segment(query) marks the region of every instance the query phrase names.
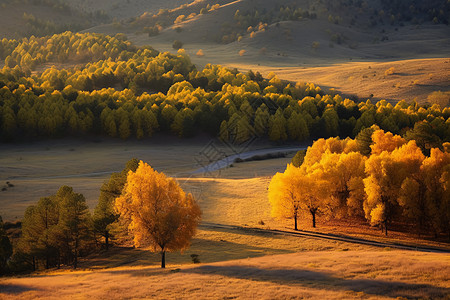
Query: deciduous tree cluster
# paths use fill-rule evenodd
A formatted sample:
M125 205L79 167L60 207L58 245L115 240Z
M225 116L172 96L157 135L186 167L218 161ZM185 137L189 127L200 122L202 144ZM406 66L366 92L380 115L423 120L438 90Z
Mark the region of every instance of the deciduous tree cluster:
M450 162L449 142L441 146L442 150L438 148L421 149L414 140L407 140L399 136L373 127L368 153L360 135L357 139L342 139L337 138L319 139L308 149L303 162L298 168L290 163L284 173L278 173L273 177L269 187L269 199L272 205L273 216L298 218L301 209L311 213L314 227L316 211L329 217L340 218L351 216L365 217L370 224L380 226L387 235L388 229L394 222L410 224L417 227L418 232L437 235L442 233L450 236L450 192L449 188ZM424 155L423 150L430 154ZM297 220L294 226L297 230Z

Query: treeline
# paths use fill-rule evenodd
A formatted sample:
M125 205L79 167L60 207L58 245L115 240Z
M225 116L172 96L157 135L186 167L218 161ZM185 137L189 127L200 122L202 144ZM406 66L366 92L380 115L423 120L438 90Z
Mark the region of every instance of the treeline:
M119 221L119 215L114 210L114 204L115 198L120 196L127 179L128 170L135 171L138 166L138 159L131 159L126 165L122 172L112 174L109 180L102 185L99 200L93 214L90 213L84 196L73 191L71 187L63 186L53 195L42 198L34 205L29 206L26 210L22 221L20 238L10 241L4 229L0 217L0 274L21 272L65 266L77 267L79 258L93 252L103 249L107 250L113 239L126 238L127 225Z
M122 21L113 25L120 26L127 25L134 29L136 29L140 32L148 33L149 36L158 35L161 30L174 24L178 24L186 20L192 19L198 15L207 14L219 8L223 4L227 3L227 0L212 1L206 0L199 1L194 1L188 4L183 4L176 8L172 9L160 9L157 13L153 14L148 12L144 13L140 16L132 18L126 21Z
M295 218L295 229L297 229L297 218L302 210L312 214L314 228L316 213L335 218L343 218L355 216L365 218L371 225L380 227L387 234L393 223L410 225L420 234L437 236L443 234L450 236L450 143L441 144L442 149L426 146L421 149L413 139L403 138L374 126L364 130L354 139L349 138L342 140L338 138L320 139L316 141L308 149L302 163L297 167L292 164L288 165L285 173L278 173L273 177L269 187L269 199L272 204L272 213L276 216Z
M38 18L35 15L31 14L24 13L22 18L25 22L26 28L24 32L24 36L35 36L40 37L53 34L61 33L69 30L74 32L82 30L92 25L92 23L87 20L83 22L75 23L67 23L59 24L55 22L50 20L46 20Z
M49 35L61 33L68 30L77 31L92 27L101 23L105 23L110 21L110 17L102 11L88 12L83 12L76 9L63 1L55 0L4 0L0 7L4 9L12 9L13 7L18 5L23 6L25 5L36 6L43 9L48 10L54 14L59 16L59 18L49 19L43 19L39 18L39 14L34 15L33 13L24 13L21 19L25 22L22 25L17 27L14 36L22 37L39 36L39 37Z
M316 19L318 15L314 12L310 12L308 9L304 9L294 4L288 5L277 5L271 9L267 10L266 8L261 9L253 8L254 9L244 11L236 10L234 16L235 24L224 24L222 27L222 43L230 43L249 33L251 37L253 32L262 31L266 30L269 25L284 21L299 21L305 19Z
M38 66L48 62L59 63L84 63L107 59L118 60L126 60L137 52L137 48L130 43L122 33L112 37L94 33L86 33L84 34L67 32L60 34L56 34L50 37L44 37L38 38L33 36L29 38L24 38L20 41L3 38L0 42L0 59L4 59L6 67L13 68L18 66L20 70L29 76L31 71ZM150 48L152 52L150 56L154 56L157 52ZM150 55L146 52L145 55Z
M374 1L352 0L328 0L323 3L332 18L336 23L340 23L338 20L346 19L352 25L367 25L372 26L388 24L395 26L402 26L406 23L417 24L427 23L438 24L444 24L448 25L450 21L450 4L448 1L436 0L431 1L411 0L386 0ZM315 2L319 5L319 2Z
M256 136L267 137L273 141L307 141L318 138L336 136L355 136L363 129L376 124L383 129L398 134L412 130L417 122L426 120L430 130L438 142L450 141L450 108L441 108L437 105L421 106L416 103L408 104L402 101L394 106L384 100L374 104L369 101L358 103L335 94L325 94L320 88L308 83L292 83L281 80L273 73L266 78L251 71L245 74L219 66L209 65L199 72L182 49L175 55L158 52L149 47L137 48L120 36L110 37L94 34L79 34L65 33L47 39L25 39L21 42L2 40L3 50L7 55L5 61L20 62L15 67L5 66L0 73L0 131L3 140L13 140L17 138L73 136L87 134L104 134L125 139L132 137L141 138L152 136L157 131L188 137L202 131L231 142L242 143ZM91 60L86 64L67 69L51 67L41 73L30 75L30 69L44 62L53 62L63 55L64 61Z

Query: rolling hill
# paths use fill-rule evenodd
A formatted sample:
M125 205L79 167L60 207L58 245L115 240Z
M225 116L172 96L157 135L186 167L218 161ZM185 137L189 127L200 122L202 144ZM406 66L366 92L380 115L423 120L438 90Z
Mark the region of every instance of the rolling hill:
M172 45L174 41L179 40L196 65L203 66L209 63L219 64L244 70L261 70L265 76L272 70L286 80L311 81L322 86L334 88L348 95L356 95L364 100L374 93L375 100L384 99L394 102L401 100L425 102L429 93L436 90L448 91L450 74L447 60L450 43L448 24L430 21L428 16L417 13L418 19L414 20L399 13L400 5L393 11L399 20L392 21L381 13L383 7L393 9L393 4L384 4L380 1L372 1L367 9L326 3L316 6L307 1L280 2L257 0L250 1L240 0L236 1L225 1L207 12L199 13L208 1L197 1L188 6L181 6L164 16L147 14L131 22L124 22L119 25L103 25L88 30L112 35L119 31L125 33L129 39L139 45L149 44L162 51L174 51ZM358 70L370 67L369 62L380 63L378 73L384 73L386 67L397 66L400 77L373 76L373 71L365 75ZM162 25L158 34L147 34L144 28L149 28L157 23ZM377 22L372 18L377 10ZM429 58L442 58L438 60L423 60ZM283 7L291 8L287 14ZM344 69L347 76L341 76ZM361 73L354 75L348 73Z

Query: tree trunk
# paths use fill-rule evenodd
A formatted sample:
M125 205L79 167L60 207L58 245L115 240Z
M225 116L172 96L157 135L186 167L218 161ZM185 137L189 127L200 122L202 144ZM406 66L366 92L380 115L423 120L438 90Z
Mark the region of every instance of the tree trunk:
M105 243L106 251L108 251L109 247L109 232L107 231L105 231Z
M162 250L161 253L161 268L165 268L165 250Z
M318 210L314 209L310 209L310 214L311 212L312 218L313 228L317 227L316 226L316 211Z
M74 257L73 268L75 269L77 268L78 258L78 239L76 239L75 242Z
M298 228L297 213L295 213L294 216L294 230L296 230L297 232Z
M385 236L388 236L388 231L387 220L384 221L385 232Z
M77 264L78 262L77 258L78 254L76 249L75 252L73 265L74 270L75 269L77 268Z

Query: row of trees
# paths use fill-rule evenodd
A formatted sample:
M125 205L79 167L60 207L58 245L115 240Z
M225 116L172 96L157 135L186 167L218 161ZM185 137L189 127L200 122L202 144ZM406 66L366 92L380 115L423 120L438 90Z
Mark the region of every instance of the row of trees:
M269 188L269 200L272 205L273 216L294 218L294 228L297 229L297 219L303 210L311 214L314 228L317 212L336 219L353 216L363 217L372 225L380 226L388 235L388 229L394 222L411 224L417 228L418 232L437 235L442 233L450 235L450 143L443 144L444 151L437 148L428 149L429 154L425 155L413 139L409 141L397 135L372 127L364 131L355 139L344 139L334 138L317 140L307 151L303 161L299 167L289 164L284 173L278 173L272 178Z
M123 34L118 34L113 37L95 33L73 33L69 31L62 33L44 37L38 37L32 36L28 38L24 38L19 41L3 38L0 42L0 58L5 60L5 66L12 68L19 66L23 72L32 70L37 66L49 62L67 63L68 62L87 62L110 58L114 60L118 58L123 60L136 53L137 49L126 38ZM155 56L157 52L150 48L152 52L151 56Z
M76 9L74 5L72 6L65 1L57 0L2 0L0 6L6 13L11 12L17 14L16 6L23 7L22 10L30 12L23 14L21 24L15 27L15 31L8 34L17 37L44 36L61 33L67 30L77 31L92 27L101 23L107 23L112 19L102 11L87 12ZM47 19L41 19L38 14L30 13L38 10L47 11Z
M374 104L369 101L358 103L335 94L325 95L321 89L311 84L300 83L294 84L281 80L272 72L266 80L259 74L251 71L245 74L218 66L208 65L201 71L197 70L182 49L177 55L159 53L148 47L136 48L127 41L98 35L65 34L52 37L47 42L26 40L16 45L13 41L3 40L4 49L8 49L23 58L28 57L32 61L41 56L41 51L64 40L57 48L70 56L79 57L81 48L89 52L98 45L106 49L104 55L119 54L106 60L98 60L88 55L93 62L71 69L49 68L39 75L27 76L26 67L4 67L0 74L0 131L5 139L13 139L18 136L34 137L45 136L50 137L91 133L117 136L125 139L133 136L140 138L152 136L157 130L182 136L192 136L199 130L239 143L255 136L267 136L274 141L296 140L303 141L313 138L336 136L355 136L358 132L375 124L386 130L399 134L413 128L416 122L426 120L436 138L442 141L450 141L450 109L438 105L421 106L416 103L408 104L403 101L394 106L384 100ZM57 58L49 56L49 60Z
M17 272L42 268L60 267L60 265L70 265L76 268L78 264L78 258L101 248L108 250L112 237L121 237L127 239L128 232L132 233L135 246L151 246L154 251L159 251L162 256L161 266L165 268L165 252L181 250L187 248L200 220L201 211L191 194L186 194L175 180L153 170L148 164L131 159L122 172L112 174L109 180L102 185L99 200L92 216L89 211L83 194L75 193L71 187L63 186L52 196L42 198L34 205L28 207L23 218L20 239L15 242L13 255L11 244L0 220L0 274L7 272Z

